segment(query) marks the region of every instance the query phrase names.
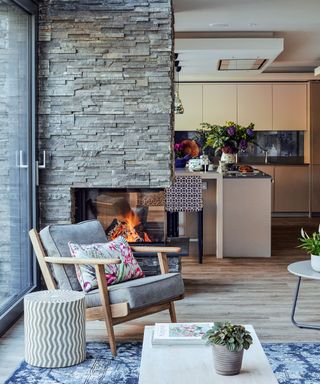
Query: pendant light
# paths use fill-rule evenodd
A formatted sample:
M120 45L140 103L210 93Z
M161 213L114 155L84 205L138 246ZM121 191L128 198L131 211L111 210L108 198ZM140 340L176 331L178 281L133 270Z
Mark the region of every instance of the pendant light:
M175 93L174 108L175 114L183 114L184 112L184 108L181 101L179 94L179 72L180 72L182 68L179 64L179 60L176 60L175 61L175 71L177 75L177 81L175 84ZM176 59L178 58L178 54L174 54L176 55L175 57Z

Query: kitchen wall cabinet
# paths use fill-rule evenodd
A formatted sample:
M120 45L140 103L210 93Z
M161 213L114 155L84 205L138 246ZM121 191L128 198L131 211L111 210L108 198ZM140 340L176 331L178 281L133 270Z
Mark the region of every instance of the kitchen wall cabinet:
M285 83L281 84L275 83L273 85L273 130L280 131L286 130L295 131L308 129L307 95L307 83Z
M194 131L199 128L202 121L202 103L203 105L202 96L202 84L187 84L179 84L179 93L184 109L184 114L175 114L175 131Z
M308 88L307 83L219 83L179 83L179 89L180 97L184 107L184 114L180 115L175 115L175 130L180 131L193 131L200 127L201 122L207 122L213 124L225 124L226 121L234 121L246 126L251 122L255 123L255 128L257 131L270 130L282 131L286 130L297 131L307 131L309 124L309 114L308 109L309 105Z
M252 122L255 123L255 130L262 131L272 130L272 84L238 84L238 123L242 125L246 126Z
M320 165L313 165L311 168L311 212L314 213L320 213Z
M276 212L309 212L309 166L300 165L302 166L274 166L275 183L274 210Z
M224 125L226 121L237 121L237 84L225 84L203 84L203 121L212 124Z

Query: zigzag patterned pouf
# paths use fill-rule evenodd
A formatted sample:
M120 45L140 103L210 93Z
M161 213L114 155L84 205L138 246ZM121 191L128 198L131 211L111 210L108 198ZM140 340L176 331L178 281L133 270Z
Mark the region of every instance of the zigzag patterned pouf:
M51 368L65 367L77 364L85 360L86 354L85 323L85 303L84 294L81 292L57 290L50 291L42 291L29 294L25 296L24 301L25 347L25 361L31 365L40 367Z

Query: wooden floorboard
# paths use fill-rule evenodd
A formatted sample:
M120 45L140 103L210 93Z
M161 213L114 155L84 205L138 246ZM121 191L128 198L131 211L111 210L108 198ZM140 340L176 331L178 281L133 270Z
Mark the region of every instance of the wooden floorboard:
M183 258L183 274L186 292L185 299L176 303L178 321L197 321L230 320L236 322L253 324L262 342L320 342L320 331L302 330L293 326L290 321L290 314L296 279L287 272L287 265L292 262L306 259L304 252L298 248L298 238L301 226L310 231L316 229L320 219L294 218L278 218L273 220L272 237L272 257L268 259L226 259L218 260L211 256L205 256L203 265L199 265L195 256ZM9 332L0 339L0 378L4 380L14 369L23 358L23 323L21 319ZM298 319L303 321L320 322L320 304L319 295L320 281L304 280L302 284L301 302L298 306ZM169 321L168 311L132 321L115 327L117 341L134 340L142 340L144 326L158 322ZM104 322L89 322L87 326L87 340L107 342Z

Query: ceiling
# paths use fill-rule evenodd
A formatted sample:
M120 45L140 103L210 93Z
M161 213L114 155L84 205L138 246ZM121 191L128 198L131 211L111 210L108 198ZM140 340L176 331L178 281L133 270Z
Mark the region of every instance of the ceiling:
M298 78L306 77L313 78L313 70L320 65L320 0L191 0L173 0L175 16L175 27L177 44L180 38L232 38L236 37L255 38L272 37L284 39L284 50L266 69L261 76L268 78L285 75ZM185 69L189 80L193 77L197 80L210 80L223 75L208 72L200 69L192 74ZM189 65L194 68L198 59L196 51L193 58L190 62L190 51L189 53L188 62L183 63L183 51L178 59L181 59L182 69L180 76L183 81L183 68ZM237 79L248 78L247 74L236 74Z

